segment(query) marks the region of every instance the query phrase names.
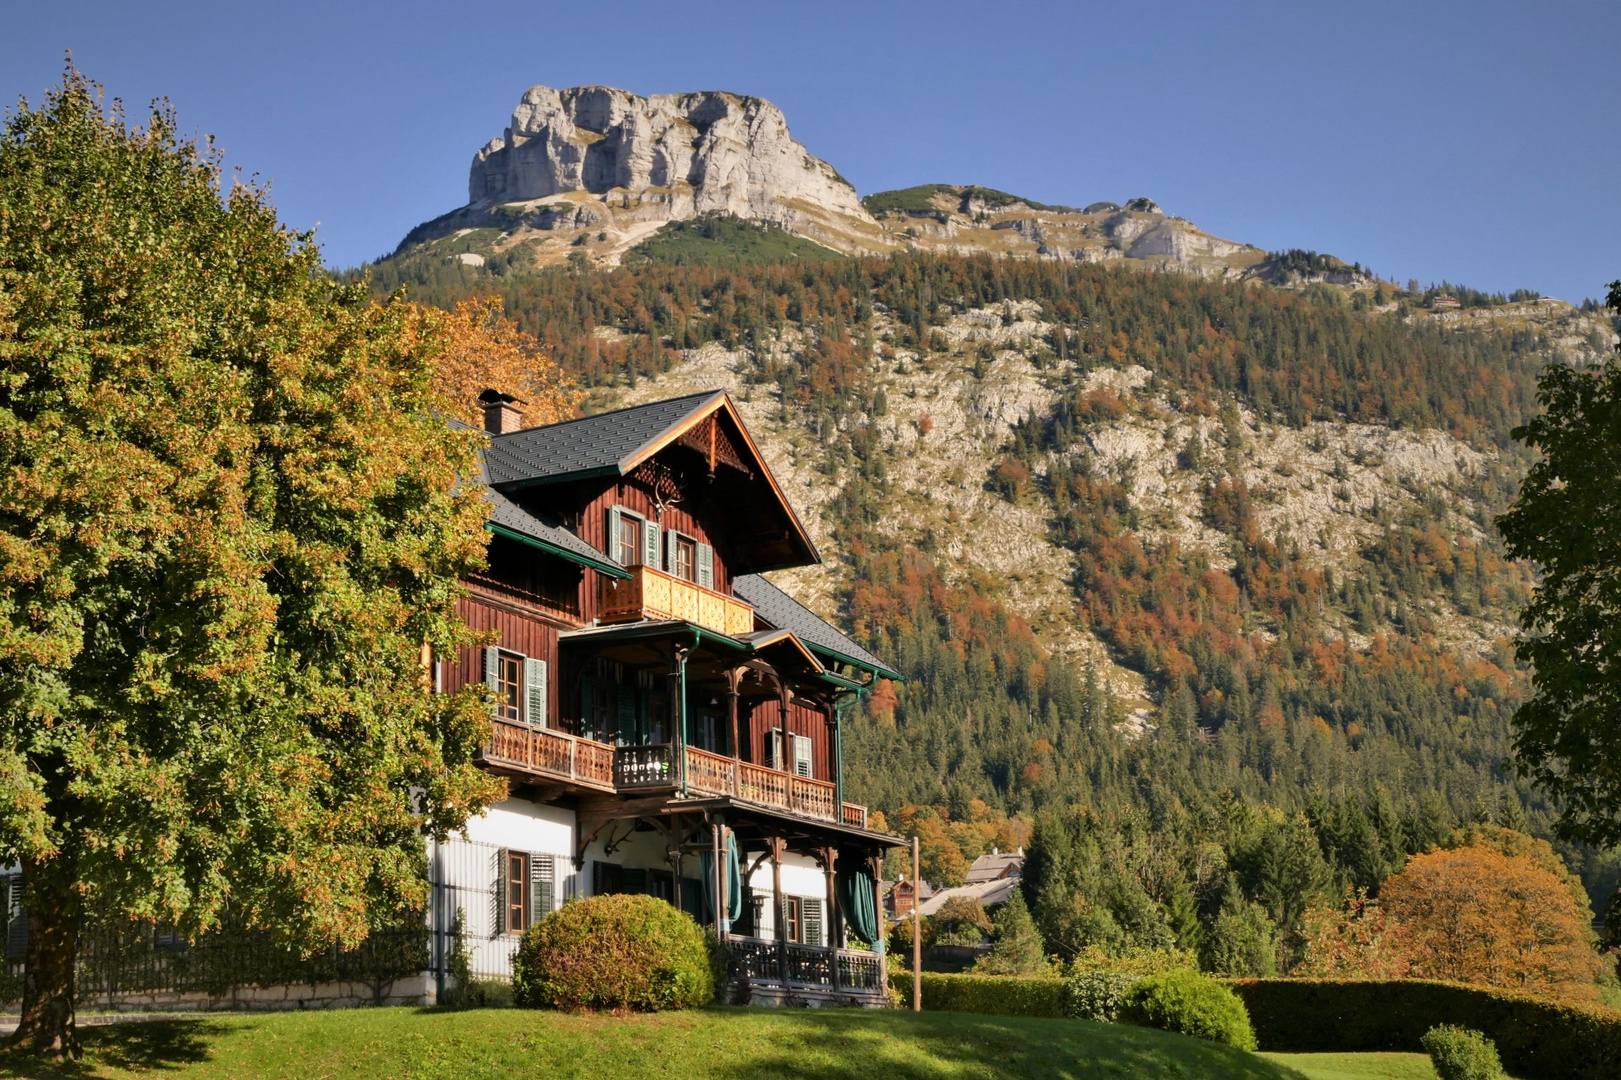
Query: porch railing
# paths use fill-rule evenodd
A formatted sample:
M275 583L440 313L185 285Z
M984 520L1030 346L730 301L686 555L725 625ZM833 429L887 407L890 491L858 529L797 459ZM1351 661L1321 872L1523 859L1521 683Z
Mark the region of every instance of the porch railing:
M781 985L785 982L792 987L825 989L835 991L883 994L884 985L882 961L876 953L734 936L726 940L730 976L735 979L765 985Z
M724 634L735 636L751 633L754 628L754 612L751 606L735 598L646 566L629 567L630 579L601 578L598 618L603 624L644 620L682 620Z
M613 754L613 776L615 787L622 788L669 787L678 782L675 766L672 746L666 743L641 746L620 746Z
M686 751L686 782L689 793L728 796L814 818L866 828L867 814L865 807L845 802L841 808L836 807L836 787L833 783L798 776L689 747Z
M531 727L502 720L494 720L490 742L483 748L483 758L487 763L607 791L615 790L615 752L613 747L587 739L548 729Z

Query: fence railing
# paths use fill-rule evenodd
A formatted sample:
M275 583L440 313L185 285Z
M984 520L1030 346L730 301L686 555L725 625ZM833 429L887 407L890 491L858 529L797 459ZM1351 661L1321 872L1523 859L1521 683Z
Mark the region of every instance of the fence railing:
M883 965L878 954L835 948L741 937L729 937L725 943L730 978L760 985L823 989L835 992L860 993L882 996L884 992Z
M552 777L595 789L611 792L614 788L614 748L606 744L548 729L535 728L498 719L493 721L490 743L483 749L483 758L487 763L514 769L540 776Z
M724 634L736 636L750 633L754 627L754 609L743 601L646 566L629 567L630 579L601 578L598 618L604 624L645 620L683 620Z

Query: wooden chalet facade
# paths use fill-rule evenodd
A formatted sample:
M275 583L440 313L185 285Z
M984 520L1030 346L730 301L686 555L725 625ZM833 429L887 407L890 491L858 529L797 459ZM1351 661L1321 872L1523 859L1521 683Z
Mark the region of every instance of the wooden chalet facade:
M435 661L435 683L446 692L482 681L494 695L493 732L481 764L509 781L509 798L469 824L466 835L432 850L434 938L441 943L457 915L477 973L500 976L522 929L569 898L605 892L643 892L669 900L715 930L730 951L734 1000L882 1003L885 997L878 895L882 851L899 839L869 830L866 809L844 797L840 718L878 676L899 677L882 662L769 583L761 573L819 562L816 549L724 392L694 395L537 428L511 431L512 398L487 392L484 467L491 510L488 570L469 580L460 612L472 628L497 632L498 642Z

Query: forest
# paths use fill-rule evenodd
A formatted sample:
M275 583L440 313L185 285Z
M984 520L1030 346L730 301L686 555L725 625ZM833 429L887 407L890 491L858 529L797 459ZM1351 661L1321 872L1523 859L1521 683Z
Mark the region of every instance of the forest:
M1329 285L1297 291L1098 265L916 255L818 262L695 261L685 249L679 265L647 256L620 270L479 268L412 254L369 267L373 290L446 307L469 295L492 294L596 400L669 369L688 350L713 341L749 356L745 381L779 397L782 415L824 436L825 468L841 485L829 513L847 576L840 610L847 628L906 675L905 683L880 685L846 736L849 789L912 831L927 829L926 877L946 885L999 838L1032 838L1038 850L1092 850L1096 944L1191 942L1223 920L1250 918L1285 964L1301 954L1303 905L1277 899L1297 885L1305 897L1376 888L1405 858L1487 823L1548 837L1551 809L1512 772L1509 721L1525 682L1506 639L1489 655L1464 655L1437 644L1434 605L1512 625L1532 583L1529 567L1506 560L1491 521L1509 503L1528 460L1509 432L1530 413L1549 343L1533 328L1493 334L1377 315ZM1020 424L985 484L1012 500L1037 484L1054 507L1051 538L1075 553L1074 611L1121 663L1142 674L1157 705L1153 737L1132 736L1121 703L1095 667L1046 653L1024 620L997 600L997 583L948 564L937 551L898 544L878 524L892 501L886 448L870 421L886 407L870 376L880 339L929 357L945 348L939 329L952 312L1033 300L1052 329L1037 360L1074 373L1053 410ZM1273 423L1347 422L1444 431L1493 455L1471 494L1479 518L1466 536L1438 495L1408 513L1383 512L1354 572L1331 574L1259 533L1252 494L1237 475L1243 442L1230 418L1238 405ZM1233 541L1234 566L1142 538L1122 477L1093 469L1078 448L1087 432L1139 404L1085 387L1087 370L1142 365L1177 409L1222 419L1226 442L1182 448L1212 475L1201 506L1205 523ZM1615 857L1558 845L1601 909L1621 876ZM1055 926L1049 912L1044 931L1078 949L1090 940ZM1352 625L1370 644L1354 649L1329 623Z

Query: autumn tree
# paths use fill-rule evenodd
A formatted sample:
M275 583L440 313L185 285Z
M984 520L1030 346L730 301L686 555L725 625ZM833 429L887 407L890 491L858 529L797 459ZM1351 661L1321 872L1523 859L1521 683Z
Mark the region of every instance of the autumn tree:
M1541 373L1538 395L1541 413L1513 434L1539 453L1511 510L1498 521L1511 555L1536 563L1542 572L1533 597L1521 616L1526 630L1518 649L1532 669L1532 692L1514 713L1515 745L1519 767L1559 801L1564 835L1603 847L1621 842L1621 673L1621 473L1621 353L1590 369L1552 363ZM1607 304L1621 313L1621 283L1611 283Z
M1604 964L1594 947L1590 910L1573 895L1566 882L1527 855L1506 855L1496 847L1479 844L1411 856L1403 870L1384 881L1379 902L1407 939L1412 972L1423 977L1541 991L1576 997L1591 996Z
M1297 976L1386 980L1408 978L1413 967L1412 952L1405 927L1387 913L1377 899L1370 898L1365 890L1349 890L1341 906L1318 904L1309 909L1303 918L1302 937L1304 941L1303 958L1291 973Z
M163 105L138 129L72 69L38 110L21 104L0 139L0 576L0 860L21 864L30 927L18 1043L52 1057L74 1052L74 963L81 928L92 920L162 922L189 936L236 925L300 952L357 944L376 928L411 919L425 897L424 837L458 827L499 793L472 760L488 726L477 695L433 698L421 667L425 649L449 652L467 639L453 611L460 577L483 560L483 507L473 484L477 437L448 430L432 380L437 342L416 313L330 281L310 237L281 227L263 189L221 186L218 154L177 137L175 116Z
M515 321L505 315L501 296L460 300L451 311L409 304L413 332L431 346L437 355L432 388L449 403L451 415L476 425L482 421L477 395L490 387L518 397L526 426L549 424L576 416L582 395L535 338L521 329Z

